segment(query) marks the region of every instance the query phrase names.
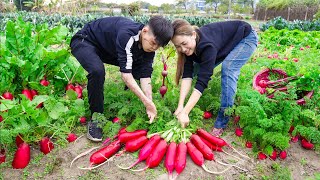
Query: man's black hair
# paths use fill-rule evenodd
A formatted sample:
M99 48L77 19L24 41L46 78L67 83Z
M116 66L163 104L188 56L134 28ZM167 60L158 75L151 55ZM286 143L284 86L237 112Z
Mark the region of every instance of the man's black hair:
M152 17L151 17L148 23L148 24L151 29L153 33L156 38L157 43L162 47L168 44L173 35L173 28L170 20L167 19L161 16L154 16Z

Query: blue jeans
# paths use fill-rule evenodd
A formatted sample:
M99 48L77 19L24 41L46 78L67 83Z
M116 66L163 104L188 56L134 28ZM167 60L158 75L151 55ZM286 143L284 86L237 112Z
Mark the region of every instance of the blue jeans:
M227 124L230 118L224 114L226 108L233 106L237 88L238 77L239 77L241 68L249 59L255 50L257 46L258 38L257 33L253 30L249 35L239 42L239 43L228 55L222 62L221 79L221 103L218 115L214 124L214 128L226 128ZM220 64L216 64L216 66L218 65Z

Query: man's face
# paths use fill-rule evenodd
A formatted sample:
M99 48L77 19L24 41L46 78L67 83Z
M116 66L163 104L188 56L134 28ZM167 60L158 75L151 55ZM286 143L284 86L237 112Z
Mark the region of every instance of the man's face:
M158 43L156 42L156 38L149 27L145 27L142 29L141 38L141 43L144 51L147 52L154 52L160 47Z

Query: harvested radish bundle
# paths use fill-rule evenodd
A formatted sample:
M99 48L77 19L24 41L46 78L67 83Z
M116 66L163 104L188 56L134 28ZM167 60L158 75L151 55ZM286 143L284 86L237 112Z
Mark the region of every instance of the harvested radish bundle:
M119 137L118 137L121 143L125 143L130 140L133 139L135 139L141 136L145 136L147 135L147 131L145 130L137 130L133 132L126 132L119 135Z
M247 156L242 154L233 147L224 141L222 138L216 137L212 135L206 131L202 129L198 129L197 132L197 134L201 137L202 137L207 140L211 143L220 147L226 146L231 148L232 149L241 156L246 158L249 159L251 158Z
M207 172L213 174L221 174L225 172L231 168L231 166L220 172L215 172L208 170L204 163L204 157L202 153L190 142L188 142L186 143L187 149L187 151L193 161L196 165L200 166Z
M161 138L159 135L155 135L151 137L148 141L142 148L139 153L139 155L137 161L133 163L133 164L128 167L124 168L118 165L117 166L122 169L129 169L131 168L140 162L147 159L151 153L154 148L156 147L159 142L160 142Z
M30 159L30 147L27 143L23 142L24 143L20 144L16 152L15 153L14 158L12 162L12 167L16 169L22 169L26 167L29 163Z
M130 170L137 172L146 170L148 168L153 168L158 166L163 158L166 152L167 148L167 144L165 140L163 139L162 138L155 148L151 153L149 157L146 159L146 163L147 165L145 168L137 170Z
M181 173L184 169L186 165L187 149L187 147L185 143L184 142L180 142L178 145L176 152L175 163L175 169L177 173L177 175L173 178L175 179L177 178L180 173L181 175Z
M168 172L169 179L172 179L172 172L174 171L175 165L175 159L177 147L177 144L175 142L171 142L168 147L165 160L164 165Z
M77 167L80 169L87 170L91 170L101 166L107 162L106 160L112 157L115 153L119 151L121 147L120 140L117 140L111 143L111 144L107 146L102 148L91 155L90 160L90 164L89 168L83 168ZM97 165L97 166L93 167L91 166L93 165ZM100 164L98 165L96 164Z

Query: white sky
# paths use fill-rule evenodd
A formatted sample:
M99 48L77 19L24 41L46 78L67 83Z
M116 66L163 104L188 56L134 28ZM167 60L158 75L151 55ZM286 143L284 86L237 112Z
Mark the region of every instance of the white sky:
M147 2L153 5L159 6L164 3L166 3L173 4L177 2L174 0L143 0L141 1ZM109 3L113 3L122 4L122 3L129 4L138 0L101 0L101 2Z

